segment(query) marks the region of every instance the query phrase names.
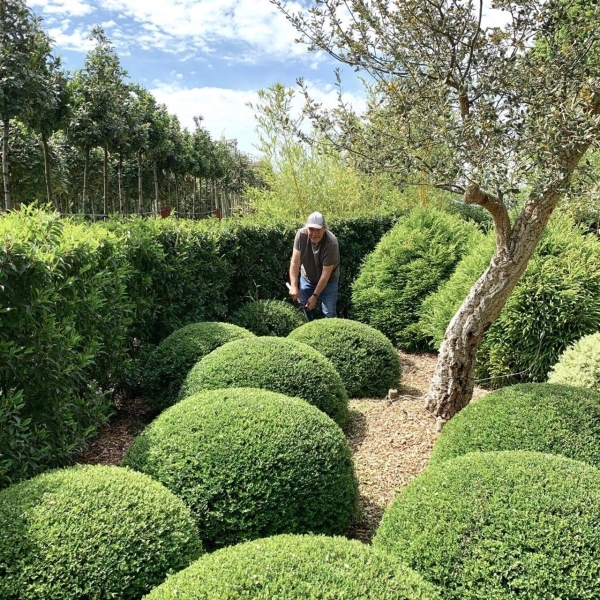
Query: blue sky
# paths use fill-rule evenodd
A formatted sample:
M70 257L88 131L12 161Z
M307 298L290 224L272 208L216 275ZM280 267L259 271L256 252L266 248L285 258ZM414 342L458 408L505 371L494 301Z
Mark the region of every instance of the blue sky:
M178 116L183 126L193 129L193 115L203 115L205 126L214 138L237 138L240 150L257 155L254 115L246 104L257 100L257 91L278 82L293 87L298 77L303 77L309 84L315 98L327 105L334 105L336 96L334 70L338 64L325 55L308 52L305 46L293 43L298 33L268 0L25 0L33 12L43 18L43 26L55 43L56 54L61 55L66 69L73 70L83 67L85 55L91 46L88 36L92 26L101 25L112 42L130 81L139 83L152 92L158 101L166 104L170 112ZM346 67L343 71L347 99L359 109L362 103L362 88L351 69ZM290 6L301 7L291 1Z

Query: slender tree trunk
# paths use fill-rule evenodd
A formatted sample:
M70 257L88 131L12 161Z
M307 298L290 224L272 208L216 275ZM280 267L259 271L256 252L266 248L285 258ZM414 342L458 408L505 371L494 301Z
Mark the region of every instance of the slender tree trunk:
M85 147L84 167L83 180L82 203L82 213L86 213L87 191L87 180L89 164L89 147ZM94 215L93 201L92 203L90 212Z
M154 212L158 213L159 199L158 175L158 173L157 161L155 158L153 167L154 171L154 183L155 189L154 208Z
M108 191L108 149L105 143L103 150L104 150L103 163L103 210L104 214L108 214L108 197L107 199Z
M8 118L4 118L3 123L2 157L2 168L3 176L4 196L5 200L4 205L6 211L12 209L10 194L9 180L8 163L8 141L10 121Z
M197 185L197 179L195 175L193 177L193 184L192 205L192 218L195 218L196 195Z
M121 150L119 150L119 154L118 177L118 189L119 209L119 213L123 215L123 205L122 182L122 178L123 158L123 154Z
M43 134L41 137L42 141L44 157L45 175L48 202L52 203L56 209L56 210L60 210L59 204L54 201L53 196L51 174L50 155L48 141L46 137Z
M143 191L142 167L142 153L138 151L138 213L142 213Z
M175 171L174 175L175 193L175 212L178 213L179 211L179 190L177 173Z

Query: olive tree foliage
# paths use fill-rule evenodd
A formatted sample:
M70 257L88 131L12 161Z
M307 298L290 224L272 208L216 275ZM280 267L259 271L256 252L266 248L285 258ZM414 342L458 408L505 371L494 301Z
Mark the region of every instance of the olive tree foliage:
M282 0L272 0L300 31L302 41L367 74L372 78L369 107L363 116L352 114L341 102L334 111L324 111L307 97L307 111L336 142L366 161L375 162L409 182L418 176L419 182L461 193L466 203L479 204L492 214L496 235L496 249L487 269L474 285L446 331L428 396L428 409L444 422L471 401L474 382L474 360L478 344L501 310L525 268L557 203L567 192L573 174L585 153L598 144L600 136L600 5L598 0L493 0L495 26L487 26L483 0L320 0L304 12L291 13ZM510 212L521 189L528 189L519 211Z

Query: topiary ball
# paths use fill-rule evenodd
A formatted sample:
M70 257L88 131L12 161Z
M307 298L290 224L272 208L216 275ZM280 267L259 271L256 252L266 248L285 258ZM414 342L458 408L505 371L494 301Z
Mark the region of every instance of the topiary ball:
M348 395L353 398L376 397L385 396L390 388L394 388L399 384L401 377L401 367L398 353L385 335L368 325L351 320L330 318L313 321L305 324L291 332L288 338L308 344L330 359L340 375Z
M4 600L36 600L45 599L80 600L99 598L137 599L165 580L168 573L183 569L199 556L202 550L189 509L167 489L146 475L118 467L84 466L50 472L0 491L0 597Z
M558 363L553 366L548 376L548 382L583 387L600 393L600 333L595 333L581 338L571 346L566 349L560 357Z
M429 469L403 489L385 512L373 542L374 546L390 553L439 587L443 598L458 600L568 598L600 598L600 471L584 463L558 456L533 452L514 451L470 453Z
M348 398L342 381L333 364L325 357L313 348L304 343L284 338L268 337L257 337L233 341L220 347L199 361L190 371L181 389L180 398L205 390L232 387L255 387L302 398L323 411L341 426L345 423L348 413Z
M289 535L280 535L219 550L202 558L186 569L176 574L146 596L144 600L164 600L168 599L193 600L204 598L215 600L233 600L241 597L258 600L304 600L322 598L352 600L362 600L369 598L376 600L440 600L439 592L416 573L387 555L359 542L337 537Z
M183 499L194 513L201 538L209 548L213 548L279 533L307 533L342 534L346 532L356 511L358 491L349 444L340 428L319 410L302 400L259 389L230 388L203 392L183 400L163 413L138 437L125 456L124 464L149 474Z
M430 463L434 464L473 451L528 450L561 455L600 467L600 394L580 388L549 384L520 384L495 391L470 404L447 423L435 444Z
M287 302L276 300L257 300L245 305L231 316L231 322L252 332L258 336L274 336L285 337L293 330L306 322L306 317L296 308Z
M144 399L153 407L162 410L174 404L177 400L179 391L184 380L191 368L202 358L220 346L230 341L243 338L254 337L250 331L229 323L211 322L201 322L188 325L176 331L166 338L157 346L149 357L145 366L143 376Z

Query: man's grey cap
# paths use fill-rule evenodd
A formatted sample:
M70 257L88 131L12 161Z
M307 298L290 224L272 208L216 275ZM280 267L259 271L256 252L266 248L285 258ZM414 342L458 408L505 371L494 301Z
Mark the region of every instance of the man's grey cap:
M320 212L312 212L308 217L306 222L305 227L314 228L322 228L326 227L325 220L323 216Z

